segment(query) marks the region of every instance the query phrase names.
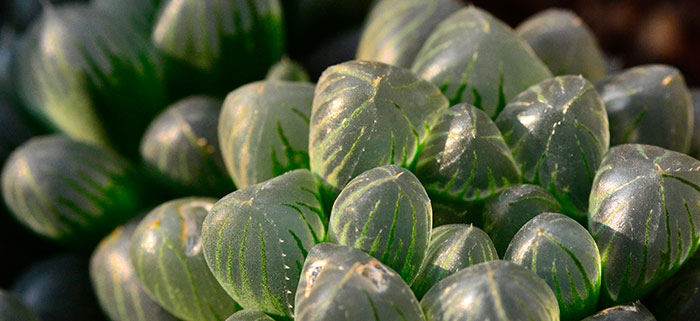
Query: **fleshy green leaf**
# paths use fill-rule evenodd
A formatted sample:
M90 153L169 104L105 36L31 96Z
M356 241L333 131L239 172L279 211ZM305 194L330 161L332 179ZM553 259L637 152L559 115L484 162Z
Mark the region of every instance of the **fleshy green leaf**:
M572 11L560 9L549 9L534 15L526 20L517 27L516 33L531 46L538 57L547 65L554 75L580 75L593 82L598 81L607 74L606 65L603 54L592 32L579 16Z
M556 199L544 189L536 185L523 184L513 186L505 190L498 196L487 201L484 207L483 216L483 228L493 241L496 249L501 257L504 255L507 248L513 237L529 220L542 213L549 212L561 212L561 207Z
M448 101L433 84L420 79L409 70L377 62L351 61L328 68L322 75L316 88L311 118L309 145L311 168L312 172L321 177L325 190L334 197L352 178L370 169L381 166L394 164L411 169L415 163L430 130L440 115L448 106Z
M230 316L226 321L273 321L275 320L262 312L254 310L244 310L237 312Z
M140 149L142 157L146 163L164 183L165 187L181 194L195 195L222 196L235 190L235 186L226 171L223 159L220 151L217 128L221 105L221 100L200 96L195 96L178 102L171 106L153 120L142 140Z
M282 58L282 59L270 68L266 76L266 80L294 81L299 82L310 82L310 78L307 72L302 65L285 57Z
M429 198L420 182L410 171L394 165L389 165L376 168L363 173L348 183L334 203L329 224L329 241L359 249L378 259L396 271L409 284L414 280L427 252L432 224L432 212Z
M499 259L493 244L485 232L472 225L459 224L441 225L432 230L431 237L425 260L415 280L410 286L419 300L431 288L443 279L467 267L477 264Z
M520 172L498 128L486 113L469 104L459 104L446 111L433 128L418 161L416 172L432 199L437 203L443 201L460 203L471 205L501 192L512 184L520 181ZM440 217L436 216L436 221L441 223L460 221L453 217L443 217L440 211ZM468 211L466 221L471 222L478 222L479 218Z
M581 321L656 321L656 318L648 310L648 309L639 302L635 302L627 304L612 307L606 309L586 318Z
M137 276L147 293L166 310L179 318L190 321L217 321L222 320L236 311L236 304L220 286L207 265L202 251L203 243L201 232L202 225L208 212L214 205L214 199L189 197L167 202L155 208L140 222L131 240L130 249L130 257Z
M136 215L144 196L142 182L131 165L115 153L96 146L74 141L61 136L44 136L30 140L15 150L5 164L2 176L2 189L5 202L16 218L22 223L41 236L57 241L86 247L94 244L116 227Z
M601 260L595 241L585 228L574 220L561 214L551 213L545 213L539 215L525 224L514 237L505 254L504 259L517 263L531 270L546 281L557 297L562 320L578 321L594 312L597 306L601 283Z
M685 153L689 151L693 131L694 115L690 92L681 73L676 68L665 65L645 65L629 69L596 83L596 87L605 104L610 124L610 137L611 145L634 143L647 144Z
M686 261L681 269L670 279L658 288L652 295L648 296L646 301L656 316L661 320L691 320L697 317L700 310L700 252L696 251L695 255Z
M490 117L495 118L506 104L518 94L532 85L552 76L550 72L525 42L516 35L511 28L485 11L474 6L470 6L454 13L440 23L425 43L415 59L412 69L416 74L439 87L449 99L452 105L460 103L469 103L485 111Z
M397 320L420 321L425 320L417 300L408 286L397 273L374 258L361 251L346 246L324 243L313 247L306 259L296 295L297 313L294 320L301 321L369 320L383 321Z
M603 303L623 303L641 298L667 279L694 253L700 243L700 161L680 153L649 145L626 144L611 148L605 157L596 175L590 197L588 228L598 245L602 260L603 280L601 298Z
M218 129L220 143L227 170L238 187L242 188L263 182L292 170L309 167L308 144L309 122L313 98L314 85L308 83L270 80L252 83L239 88L228 95L222 108Z
M325 220L315 179L309 171L301 169L293 171L267 181L241 189L219 200L211 211L203 225L203 245L207 263L219 282L230 295L244 308L256 310L275 316L292 317L294 313L294 295L306 255L313 246L325 238Z
M137 277L129 253L131 238L139 223L139 219L134 219L127 224L117 228L99 244L92 256L90 264L90 275L96 295L102 308L112 321L176 321L177 319L152 300L144 289Z
M377 61L406 68L410 68L422 45L440 22L454 12L463 6L459 1L451 0L383 0L376 3L370 13L365 26L358 47L357 60Z
M559 321L559 310L556 297L545 281L529 270L512 262L496 260L478 264L459 271L444 279L428 291L421 301L421 305L428 321L447 320L488 320L495 321L526 320Z
M585 221L588 198L594 176L603 156L609 147L608 121L603 103L591 84L581 76L561 76L543 81L520 94L506 106L496 122L522 171L524 181L542 186L558 199L565 213L581 222Z

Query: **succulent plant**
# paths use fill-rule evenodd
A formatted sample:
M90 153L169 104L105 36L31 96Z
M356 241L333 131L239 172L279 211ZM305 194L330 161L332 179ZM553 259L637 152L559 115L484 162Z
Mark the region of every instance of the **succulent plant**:
M634 302L628 304L611 307L603 310L595 314L584 319L583 321L656 321L656 318L650 313L648 309L639 302Z
M218 283L208 266L203 254L202 224L214 205L215 199L192 197L169 201L160 205L147 214L137 227L131 239L130 256L136 275L150 297L169 312L178 318L190 321L222 320L236 311L237 305Z
M368 170L380 166L394 164L410 169L414 168L420 151L430 131L442 112L448 108L448 101L435 86L419 78L409 70L377 62L351 61L330 67L322 75L317 85L312 108L309 138L309 147L311 171L321 177L325 192L333 199L351 179Z
M460 103L469 103L485 111L491 118L495 118L510 100L530 86L550 77L551 73L524 41L517 36L511 28L485 11L473 6L469 6L454 13L440 23L426 41L414 60L412 70L419 76L438 86L449 99L452 105Z
M309 167L308 144L309 122L313 98L314 86L310 83L269 80L249 84L241 87L229 94L224 102L218 126L219 140L226 167L237 187L243 188L269 180L291 170Z
M504 259L517 263L530 269L547 282L556 295L559 305L561 320L578 321L596 311L601 285L601 260L595 241L585 228L574 220L561 214L553 213L545 213L537 216L525 224L514 237L507 249Z
M140 150L142 158L164 187L179 194L192 195L222 196L235 190L235 186L227 173L219 147L219 142L217 128L221 105L220 100L203 96L193 96L175 103L153 120L141 142Z
M477 264L461 270L444 279L430 289L420 301L427 321L454 321L471 319L476 320L506 321L511 320L539 320L546 321L550 320L559 321L559 309L555 295L545 282L531 271L517 264L507 261L496 260Z
M563 208L564 213L581 222L585 222L589 194L595 173L603 157L609 147L609 137L608 122L603 103L591 83L580 76L560 76L543 81L523 92L510 102L499 116L496 122L522 171L524 182L540 185L557 198Z
M361 251L345 246L328 243L322 243L313 247L306 258L295 298L296 309L295 321L371 320L395 320L420 321L425 320L419 304L408 286L397 273L374 258Z
M700 237L700 209L697 205L700 201L700 161L680 153L649 145L626 144L611 148L605 157L596 175L590 197L588 228L596 241L601 254L603 275L601 296L602 304L623 303L641 298L672 275L697 249Z
M499 258L492 242L486 233L473 225L457 224L441 225L432 230L430 241L425 260L415 280L410 286L418 299L422 298L426 292L441 280L467 267L484 262L495 260Z
M241 189L228 195L217 202L211 210L202 228L204 253L209 267L225 290L244 308L256 310L278 317L292 317L294 313L294 297L305 257L312 246L325 239L325 225L327 221L321 205L315 178L307 169L292 171L267 181Z
M255 0L249 1L227 0L179 0L166 3L153 29L152 41L165 58L167 77L173 92L177 93L196 94L204 93L216 96L224 95L241 84L263 78L269 67L281 58L284 46L284 32L280 2L276 0Z
M409 284L415 279L428 249L432 224L432 212L429 198L420 182L410 171L394 165L388 165L369 170L356 177L347 184L334 203L330 218L328 241L359 249L378 259L396 271Z
M127 161L111 151L92 145L75 141L62 136L42 136L30 140L13 152L5 164L2 174L2 185L3 197L9 209L20 222L41 236L67 244L83 247L93 245L117 226L135 216L145 197L144 187L137 171Z
M0 289L0 320L17 321L39 321L39 317L18 298L10 292Z
M421 47L431 33L441 21L463 6L458 0L383 0L376 2L369 15L360 40L356 56L358 60L377 61L406 68L410 68Z
M418 161L416 172L431 197L436 203L447 202L463 203L469 205L480 202L501 192L512 184L520 182L520 172L499 130L489 116L483 111L467 104L460 104L452 107L442 114L437 124L432 128ZM467 211L466 217L458 218L435 217L437 222L463 220L470 222L480 222L481 218ZM437 212L441 214L450 212Z
M579 16L572 11L560 9L548 9L538 13L521 23L516 29L516 33L531 46L535 53L548 67L554 75L580 75L593 82L598 81L606 75L606 63L602 52L592 32Z
M694 118L693 107L689 90L682 75L676 68L665 65L643 65L626 70L616 75L611 76L596 83L596 88L605 103L610 125L610 139L611 145L634 143L653 145L684 153L689 151L693 129Z
M310 78L307 72L302 65L297 62L292 60L285 56L279 61L270 68L265 78L267 80L293 81L302 82L310 82Z
M29 109L49 126L65 133L72 138L105 146L112 146L127 156L135 158L138 153L138 143L146 127L152 118L165 107L165 88L162 82L162 62L153 47L148 45L147 39L127 24L86 5L75 4L58 7L47 6L39 21L33 25L19 49L18 58L17 86L21 97Z
M497 196L486 201L483 213L483 229L489 236L493 242L498 253L501 257L505 254L506 250L512 239L522 226L526 224L529 220L542 213L549 212L561 212L561 207L556 199L540 186L527 184L523 184L510 187Z
M131 239L141 218L137 217L126 224L115 229L112 233L102 240L93 254L90 261L90 278L99 302L102 308L112 321L176 321L177 319L165 310L147 294L137 277L129 255Z

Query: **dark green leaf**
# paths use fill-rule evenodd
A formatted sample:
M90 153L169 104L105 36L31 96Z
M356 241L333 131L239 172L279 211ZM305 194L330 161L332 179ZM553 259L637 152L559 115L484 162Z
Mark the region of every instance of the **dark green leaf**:
M309 76L306 70L300 64L296 62L291 60L285 56L278 62L270 68L266 76L266 80L276 80L289 81L306 82L310 82Z
M18 89L23 100L32 111L49 125L76 139L106 146L112 146L128 156L135 158L138 154L138 143L151 119L165 107L165 90L162 80L162 64L155 50L148 43L146 38L126 24L90 7L78 5L56 8L48 7L40 19L29 32L19 50L18 63Z
M485 232L471 225L457 224L439 226L432 230L431 237L425 260L415 280L410 286L419 300L432 287L440 281L458 271L473 265L498 259L498 255L491 240Z
M200 96L195 96L178 102L171 106L153 120L142 140L140 149L142 157L146 163L164 183L165 187L180 194L193 195L222 196L235 190L235 186L227 173L219 147L217 127L219 120L221 101L211 98Z
M453 0L383 0L377 2L371 11L366 23L359 45L357 53L357 60L377 61L406 68L410 68L422 45L440 22L454 12L463 6L459 1Z
M541 187L536 185L523 184L513 186L505 190L498 196L487 201L483 213L483 228L493 241L496 249L502 258L511 240L518 230L530 220L539 214L547 212L561 212L561 207L557 200Z
M100 243L92 256L90 266L90 275L95 292L102 308L112 321L176 321L177 319L170 314L154 301L149 296L142 286L132 265L129 251L131 238L139 222L138 217L127 224L116 229Z
M140 179L130 164L113 152L91 145L74 141L61 136L46 136L32 139L14 151L5 164L2 176L2 189L5 202L18 220L43 237L74 245L91 246L116 227L136 215L143 199L143 187Z
M598 81L607 74L606 65L603 54L592 32L579 16L572 11L560 9L547 9L527 19L517 27L516 33L529 44L537 55L548 67L554 75L580 75L593 82Z
M167 202L155 208L140 222L131 239L130 256L137 276L147 293L166 310L179 318L190 321L221 321L236 311L236 304L226 293L218 283L208 266L202 251L203 243L201 232L203 222L214 205L215 199L190 197Z
M116 19L123 21L131 25L133 29L138 31L149 37L162 4L170 0L92 0L91 3L95 8L104 12L112 16Z
M417 300L408 286L397 273L374 258L358 250L349 247L327 243L313 246L307 257L296 293L295 301L297 308L296 321L374 320L379 321L405 320L410 321L421 321L425 320Z
M294 296L305 257L311 247L325 238L325 220L315 179L309 171L300 169L285 174L267 181L241 189L219 200L211 211L203 225L203 243L205 255L210 268L224 289L244 308L257 310L275 316L292 317L294 313Z
M605 104L610 124L610 135L611 145L631 143L649 144L684 153L689 151L693 130L694 116L690 93L683 77L676 68L665 65L646 65L629 69L596 83L596 87Z
M527 222L519 231L512 240L505 254L504 259L517 263L531 270L546 281L557 297L562 321L578 321L594 312L597 306L601 283L601 260L595 241L585 228L569 217L554 213L544 213Z
M420 79L409 70L376 62L350 61L327 69L322 75L316 88L310 126L309 148L312 173L321 177L328 192L334 196L354 177L370 169L385 165L395 164L409 169L413 167L431 128L448 105L447 99L432 84Z
M427 40L415 59L412 69L416 74L439 87L454 105L462 102L471 104L485 111L490 117L495 118L506 104L518 94L532 85L551 76L550 72L525 42L514 34L513 30L504 23L483 10L472 6L456 12L441 22Z
M588 227L599 248L602 260L603 280L601 297L604 303L623 303L641 298L667 279L694 253L700 243L700 161L686 155L650 145L625 144L612 148L605 157L597 173L590 196L589 221Z
M428 291L421 301L421 305L428 321L488 320L493 321L528 320L553 321L559 321L559 310L556 297L545 281L529 270L512 262L496 260L478 264L459 271L444 279Z
M651 295L647 297L647 301L654 314L660 320L692 320L700 314L700 252L696 251L695 255L689 259L675 275L661 286Z
M152 33L152 40L155 45L166 58L167 77L175 94L194 94L205 93L217 96L224 95L242 84L263 78L269 67L281 58L284 48L284 31L281 8L278 0L180 0L167 3L159 17Z
M416 172L432 199L437 203L444 201L471 204L481 201L502 191L512 183L518 183L520 179L520 172L498 128L486 113L469 104L459 104L446 111L433 128L418 161ZM467 222L478 222L479 218L467 213ZM446 218L436 218L436 221L454 221Z
M410 171L394 165L389 165L376 168L363 173L355 178L346 185L334 203L330 219L328 240L332 242L357 248L375 257L399 273L409 285L415 278L427 252L432 224L432 212L429 198L420 182Z
M313 98L314 86L308 83L270 80L252 83L239 88L228 95L224 103L219 122L218 132L223 156L229 173L238 187L243 188L271 179L291 170L309 167L308 144L309 122Z
M565 213L581 222L585 222L588 198L594 176L603 156L609 147L608 121L603 103L590 82L579 76L560 76L543 81L520 94L507 106L496 122L522 171L524 181L542 186L558 199Z

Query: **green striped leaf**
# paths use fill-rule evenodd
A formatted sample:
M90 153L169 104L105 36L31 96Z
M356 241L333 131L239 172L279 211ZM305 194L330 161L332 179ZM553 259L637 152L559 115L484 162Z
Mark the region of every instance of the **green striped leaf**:
M45 136L31 139L13 152L5 164L2 175L2 192L6 204L17 219L36 233L44 237L64 243L88 247L94 244L116 227L136 215L143 198L141 181L136 172L128 162L112 152L93 145L77 142L61 136Z
M222 108L218 129L220 143L227 170L238 188L243 188L269 180L291 170L309 167L308 144L309 120L313 98L314 85L308 83L270 80L252 83L239 88L228 95Z
M330 67L323 73L316 88L311 117L309 144L310 159L312 172L321 177L326 191L334 197L354 177L370 169L385 165L395 164L410 169L414 167L423 144L430 130L444 110L448 108L448 101L437 88L425 81L420 79L409 70L376 62L352 61Z
M425 293L440 281L460 270L479 263L495 260L499 258L493 243L485 232L473 225L457 224L438 226L432 232L426 258L415 280L410 286L418 299L422 298Z
M536 185L523 184L513 186L505 190L497 197L487 200L483 212L483 228L493 241L498 254L502 257L513 237L529 220L542 213L549 212L561 212L561 207L556 199L544 189Z
M265 79L268 80L293 81L302 82L310 82L310 78L307 72L302 65L297 62L292 60L285 56L269 69Z
M495 321L526 320L559 321L559 310L555 295L544 281L531 271L512 262L496 260L478 264L459 271L446 278L429 290L421 301L421 305L428 321L449 320L488 320Z
M296 321L372 320L381 321L403 320L412 321L421 321L425 320L417 300L408 286L397 273L374 258L361 251L346 246L324 243L313 247L306 259L296 294L295 302L297 307Z
M119 20L124 21L132 26L134 30L138 30L147 36L149 36L159 12L162 4L170 0L92 0L91 3L95 8L108 14Z
M263 78L269 67L280 59L284 50L284 29L280 4L278 0L179 0L166 3L153 30L152 41L166 59L167 77L175 93L196 94L205 93L217 96L224 95L241 84Z
M694 256L684 263L682 268L670 279L658 288L652 295L648 296L646 300L650 305L651 309L660 320L692 320L698 316L698 309L700 305L700 265L700 252L696 251Z
M141 142L140 150L142 158L160 180L164 183L163 186L179 194L196 195L222 196L236 189L227 173L219 147L219 142L217 128L222 101L204 96L194 96L175 103L153 120Z
M539 185L548 190L562 205L564 213L581 222L585 222L589 194L595 173L603 156L609 148L609 138L608 121L602 101L590 82L579 76L559 76L541 82L518 95L497 118L496 122L522 171L525 182Z
M449 15L463 6L459 1L451 0L383 0L376 3L370 13L360 40L357 53L357 60L377 61L406 68L410 67L420 48L438 24Z
M605 104L610 124L611 145L632 143L649 144L676 151L685 153L689 151L693 129L693 107L690 92L681 73L676 68L666 65L645 65L629 69L596 83L596 87Z
M0 320L17 321L39 321L39 317L18 298L10 292L0 289Z
M375 257L399 273L409 285L415 278L427 252L432 225L432 211L429 198L420 182L410 171L394 165L389 165L376 168L363 173L348 183L334 203L330 219L328 239L332 242L357 248Z
M416 172L432 199L437 203L443 201L460 203L471 205L495 195L520 180L520 172L498 128L486 113L469 104L459 104L446 111L433 128L418 161ZM480 219L468 211L466 221L477 223ZM436 221L455 222L457 218L448 218L436 217ZM464 221L465 217L458 220Z
M574 220L561 214L551 213L545 213L537 216L528 222L520 229L511 242L505 254L504 259L517 263L531 270L546 281L557 297L562 320L578 321L595 311L600 293L601 281L601 260L595 241L585 228Z
M137 218L124 225L117 228L112 233L102 240L93 254L90 263L90 277L99 302L104 312L114 321L173 321L177 319L152 300L142 286L132 265L129 251L131 238L140 220Z
M55 8L48 6L39 20L29 32L19 50L18 69L18 90L26 105L48 125L78 140L114 147L126 155L135 158L138 154L138 143L151 119L165 107L165 89L162 83L162 63L156 52L143 35L135 31L127 24L86 5L69 5Z
M460 103L469 103L485 111L490 117L495 118L510 100L529 87L551 76L550 72L525 42L514 34L513 30L504 23L483 10L472 5L456 12L441 22L427 40L415 59L412 69L416 74L439 87L450 100L452 105Z
M210 267L219 282L230 295L244 308L256 310L275 316L284 317L292 317L294 313L294 297L305 257L312 246L325 238L325 216L323 212L315 179L308 170L299 169L267 181L241 189L219 200L210 212L203 226L203 243L205 256Z
M215 199L190 197L169 201L155 208L140 222L131 239L130 256L136 275L151 298L176 317L190 321L222 320L236 311L237 305L220 286L207 265L202 251L203 245L201 229L208 212L214 205Z
M516 29L516 33L531 46L538 57L544 62L554 75L580 75L593 82L597 81L604 77L607 72L604 56L592 32L582 19L573 12L568 10L554 8L543 11L532 16L520 24Z
M254 310L244 310L237 312L230 316L226 321L273 321L275 320L262 312Z
M608 308L586 318L581 321L656 321L656 319L644 305L643 306L639 301L631 303Z
M607 153L596 175L590 197L588 228L596 241L601 254L603 277L601 297L603 303L623 303L641 298L667 279L694 253L700 243L700 161L680 153L649 145L626 144L614 147Z

